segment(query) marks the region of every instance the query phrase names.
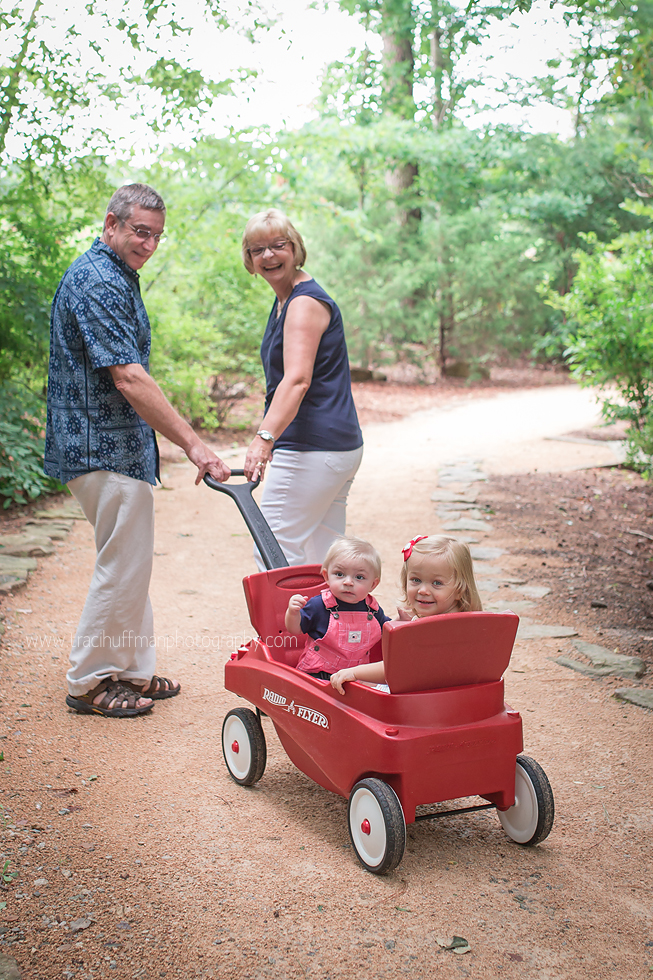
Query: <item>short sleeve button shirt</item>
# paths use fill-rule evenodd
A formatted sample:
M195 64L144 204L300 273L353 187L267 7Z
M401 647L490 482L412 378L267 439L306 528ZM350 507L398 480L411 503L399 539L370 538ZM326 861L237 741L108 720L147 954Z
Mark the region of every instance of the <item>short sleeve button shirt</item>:
M60 283L52 305L45 459L45 472L64 483L93 470L109 470L154 484L158 475L158 454L154 432L140 417L116 387L108 367L114 365L140 363L149 374L150 324L140 293L138 274L104 243L97 238L90 249L70 266Z

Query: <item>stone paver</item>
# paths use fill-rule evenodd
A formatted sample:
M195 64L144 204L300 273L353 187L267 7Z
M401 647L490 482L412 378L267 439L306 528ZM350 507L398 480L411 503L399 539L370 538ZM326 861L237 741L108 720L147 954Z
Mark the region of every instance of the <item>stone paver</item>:
M515 575L504 573L500 567L484 561L475 561L474 566L475 572L479 577L487 576L507 584L511 584L512 586L525 585L528 581L522 576Z
M618 654L604 647L595 644L591 644L579 639L572 642L579 653L591 660L591 667L587 668L596 676L618 676L628 678L640 678L646 671L646 664L641 658ZM572 660L568 666L574 665L580 662ZM578 669L573 666L572 669Z
M533 584L527 584L523 585L514 585L515 591L516 591L532 599L540 599L551 593L551 589L550 587Z
M37 562L35 558L27 558L4 555L0 555L0 594L6 594L14 589L18 589L24 586L31 571L35 570L37 566Z
M19 557L42 556L50 554L55 550L50 537L44 534L30 533L21 533L19 534L0 535L0 555L7 555Z
M621 688L614 692L615 696L622 700L627 701L637 706L653 710L653 690L646 689Z
M437 515L443 520L457 520L463 517L474 520L485 520L485 514L472 504L467 505L455 504L446 506L442 506L437 509Z
M517 634L517 638L521 640L545 638L558 638L571 637L577 635L577 628L561 625L538 624L524 619L521 619Z
M21 974L17 962L14 958L3 953L0 953L0 980L21 980Z
M491 531L491 524L486 521L473 520L465 518L448 522L443 524L443 529L447 531L474 531L488 533Z
M473 560L494 560L499 558L506 553L505 549L497 547L488 547L483 546L479 547L473 547L470 549Z
M48 520L41 518L33 518L26 522L23 531L37 534L41 533L48 536L51 540L65 540L67 536L74 524L73 520L56 519Z
M506 611L515 613L521 616L522 614L535 607L535 602L528 600L510 600L499 599L490 601L487 605L488 611L504 612Z
M444 469L440 471L439 478L440 484L444 486L453 483L468 483L487 480L487 474L475 468L460 468Z
M84 520L86 519L81 508L77 502L73 500L59 508L55 508L39 510L34 512L34 517L49 520L59 520L63 519L74 520Z
M465 503L472 506L476 503L478 495L477 491L473 489L461 490L446 490L438 487L431 495L431 500L435 502L446 503Z

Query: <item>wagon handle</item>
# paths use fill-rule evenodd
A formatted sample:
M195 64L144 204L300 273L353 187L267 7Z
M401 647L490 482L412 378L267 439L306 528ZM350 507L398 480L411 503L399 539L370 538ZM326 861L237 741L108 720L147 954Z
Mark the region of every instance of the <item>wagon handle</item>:
M264 564L267 569L284 567L288 566L288 562L269 525L252 495L253 490L258 486L260 479L239 484L220 483L207 473L203 479L207 486L214 490L224 493L233 498L247 526L258 549ZM244 469L231 469L231 476L244 476Z

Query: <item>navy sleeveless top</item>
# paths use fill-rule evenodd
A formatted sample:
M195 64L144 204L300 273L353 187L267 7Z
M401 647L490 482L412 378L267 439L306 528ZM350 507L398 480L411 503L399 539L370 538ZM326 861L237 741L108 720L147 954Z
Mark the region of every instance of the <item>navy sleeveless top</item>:
M285 317L290 304L298 296L309 296L326 304L331 310L330 322L320 341L315 360L311 384L303 399L295 418L275 442L274 448L301 451L348 451L358 449L363 442L352 394L350 371L341 313L337 305L315 280L301 281L295 286L279 317L276 316L277 304L275 300L262 341L260 352L267 383L265 408L267 412L277 387L283 376L283 338Z

